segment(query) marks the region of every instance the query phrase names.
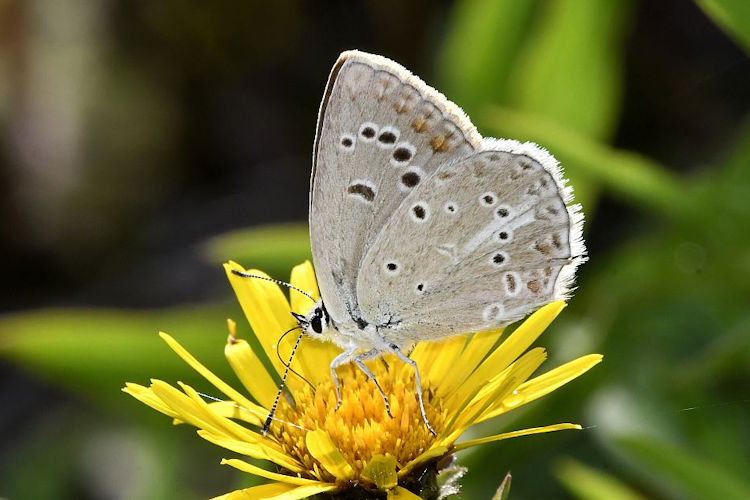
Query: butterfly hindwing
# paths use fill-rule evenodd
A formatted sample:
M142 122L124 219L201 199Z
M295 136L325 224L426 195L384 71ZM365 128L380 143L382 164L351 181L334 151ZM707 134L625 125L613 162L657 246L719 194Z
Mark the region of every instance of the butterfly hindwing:
M310 229L313 257L321 295L332 318L341 327L361 319L356 283L363 257L394 212L414 189L440 167L472 154L481 144L481 138L460 109L399 65L385 58L355 51L342 53L332 71L321 107L315 144L310 207Z
M580 238L581 222L576 207L565 206L570 197L558 172L557 162L545 151L529 143L486 139L482 150L453 164L445 164L413 189L388 221L362 262L357 290L361 311L368 322L389 326L383 333L397 339L403 333L412 340L435 339L463 332L494 329L521 318L545 303L565 296L575 268L585 252Z

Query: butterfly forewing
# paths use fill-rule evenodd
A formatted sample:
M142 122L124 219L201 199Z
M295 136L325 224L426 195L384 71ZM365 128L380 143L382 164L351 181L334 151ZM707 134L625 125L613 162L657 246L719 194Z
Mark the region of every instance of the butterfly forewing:
M471 155L481 144L481 138L461 110L399 65L383 57L351 51L342 54L333 69L321 106L315 146L311 193L310 226L313 257L321 295L332 318L341 326L352 321L362 324L357 289L357 281L364 256L402 201L441 166Z

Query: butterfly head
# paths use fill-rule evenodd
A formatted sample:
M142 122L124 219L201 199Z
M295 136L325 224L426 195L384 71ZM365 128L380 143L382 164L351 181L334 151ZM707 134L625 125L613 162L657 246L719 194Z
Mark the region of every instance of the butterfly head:
M302 315L292 312L292 314L295 318L305 334L313 338L325 338L332 328L331 319L322 301L317 301L314 306L307 315Z

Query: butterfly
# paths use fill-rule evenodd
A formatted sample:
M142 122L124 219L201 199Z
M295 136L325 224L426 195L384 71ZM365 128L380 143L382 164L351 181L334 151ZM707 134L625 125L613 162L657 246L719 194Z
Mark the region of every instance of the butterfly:
M542 305L569 295L577 266L585 260L586 250L582 238L583 216L578 205L571 205L572 194L554 157L534 143L482 137L461 109L396 62L381 56L355 50L341 53L330 74L319 111L313 156L309 220L313 261L321 297L306 315L295 315L303 335L336 343L343 350L331 363L330 368L339 406L341 399L336 367L353 362L376 384L390 415L388 399L364 360L391 353L414 369L417 396L425 425L434 433L424 411L418 365L407 354L416 341L440 340L463 333L492 330L519 320ZM263 430L271 424L275 403Z

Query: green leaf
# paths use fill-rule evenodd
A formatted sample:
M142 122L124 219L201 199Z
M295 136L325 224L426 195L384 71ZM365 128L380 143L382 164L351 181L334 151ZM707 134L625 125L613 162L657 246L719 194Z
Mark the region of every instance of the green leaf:
M750 3L746 0L696 0L696 2L713 20L718 25L731 36L743 47L746 52L750 53Z
M557 0L544 3L535 26L514 67L509 88L511 106L546 117L593 138L606 139L612 135L619 109L622 80L622 44L626 33L624 29L629 16L628 3L623 0L606 1L594 0Z
M616 440L620 447L628 452L644 467L664 481L668 481L672 487L682 492L682 497L689 498L712 500L718 498L750 498L750 484L738 477L732 475L725 470L719 467L708 457L697 457L687 450L678 447L670 443L650 437L634 437L621 437Z
M505 476L499 487L493 496L491 500L508 500L510 492L512 477L509 471Z
M554 153L568 173L570 165L575 165L580 178L600 183L612 192L639 205L668 214L691 215L690 197L685 195L689 187L665 168L654 162L635 153L612 148L589 138L542 116L495 107L488 110L485 121L492 132L502 135L512 131L522 140L530 140L543 145ZM580 185L573 184L577 192ZM584 213L588 209L584 204Z
M593 469L571 459L564 459L557 463L554 469L555 476L574 497L583 500L597 500L605 498L609 500L640 500L644 498L614 477L601 471Z
M291 267L311 258L309 232L306 224L296 223L263 226L235 231L215 237L206 244L205 249L208 259L213 263L221 263L231 260L238 261L242 266L262 269L272 275L286 279Z
M533 29L514 66L508 86L509 93L508 106L544 117L576 133L606 142L612 135L619 113L622 84L622 46L626 33L625 28L629 15L629 4L623 0L558 0L543 3ZM580 201L591 213L598 189L595 180L582 174L576 160L567 163L568 175ZM516 131L509 130L508 136L516 138Z
M182 307L159 311L70 309L45 309L7 316L0 320L0 356L19 365L54 385L91 398L93 402L120 405L125 399L120 391L125 382L148 383L150 378L161 378L172 381L181 380L203 384L202 379L158 338L157 331L162 330L169 332L201 361L221 376L229 376L230 372L223 354L227 333L224 320L231 315L238 318L242 315L238 306L204 306Z
M505 100L505 85L517 57L518 48L534 11L535 0L465 0L455 3L439 61L439 73L440 87L449 96L472 114L488 103L502 104Z

